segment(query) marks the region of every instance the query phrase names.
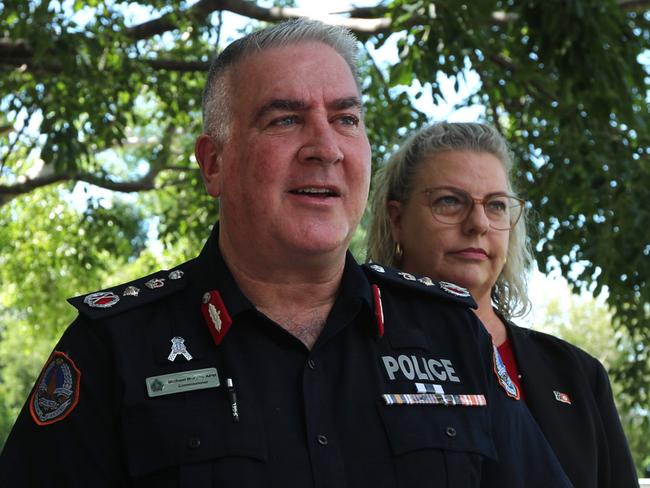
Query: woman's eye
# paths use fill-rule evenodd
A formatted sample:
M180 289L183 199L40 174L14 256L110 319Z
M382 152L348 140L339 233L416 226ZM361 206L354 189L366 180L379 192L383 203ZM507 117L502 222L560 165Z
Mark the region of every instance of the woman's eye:
M459 205L462 203L458 197L452 195L448 195L446 196L442 196L437 198L434 202L434 206L454 206Z
M492 200L488 201L488 207L489 211L497 213L505 213L507 210L507 205L505 201L496 199L498 200Z

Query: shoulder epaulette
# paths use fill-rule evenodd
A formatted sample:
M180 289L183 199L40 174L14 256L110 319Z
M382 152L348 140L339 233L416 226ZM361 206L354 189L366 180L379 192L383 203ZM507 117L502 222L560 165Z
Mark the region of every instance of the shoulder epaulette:
M110 317L169 296L185 288L187 281L184 269L187 263L170 270L162 270L144 277L114 287L108 288L68 299L69 303L78 309L79 313L91 319L101 319Z
M375 263L365 263L362 267L371 281L375 283L392 285L430 294L434 296L459 303L472 308L478 308L476 303L467 289L453 283L442 281L435 281L426 276L418 276L401 271L397 269Z

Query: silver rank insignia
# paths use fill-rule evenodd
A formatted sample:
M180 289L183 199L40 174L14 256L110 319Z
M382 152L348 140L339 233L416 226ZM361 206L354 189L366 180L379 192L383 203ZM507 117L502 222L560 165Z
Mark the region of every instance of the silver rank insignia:
M407 280L410 281L416 281L416 277L411 274L403 272L398 272L397 274L401 276L402 276L402 278Z
M151 289L155 289L163 287L165 284L165 279L163 278L155 278L146 282L145 285L146 286Z
M173 363L178 355L182 355L188 361L192 360L192 355L188 351L184 343L184 338L176 336L171 339L172 345L171 351L167 359Z
M181 270L174 270L170 272L168 276L170 280L177 280L181 278L184 274L185 273Z
M460 297L469 297L471 296L468 290L465 288L450 282L440 281L439 284L440 288L446 292L452 295Z
M369 267L375 271L379 273L385 273L385 269L381 266L377 264L370 264Z
M112 292L108 291L106 292L98 292L92 293L88 295L83 299L84 303L90 307L95 308L108 308L114 306L119 300L119 296Z
M139 295L139 288L138 288L134 286L128 286L123 292L123 296L134 296L134 297Z
M425 276L417 279L417 281L427 286L435 286L435 285L431 278Z

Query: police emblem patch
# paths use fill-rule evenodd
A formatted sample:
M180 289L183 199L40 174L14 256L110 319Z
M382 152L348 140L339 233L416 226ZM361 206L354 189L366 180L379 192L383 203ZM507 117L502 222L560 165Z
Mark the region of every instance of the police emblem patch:
M498 351L497 347L493 343L493 357L494 371L497 377L499 383L506 392L507 395L517 400L520 400L520 393L517 387L508 374L506 367Z
M58 422L68 416L77 405L79 397L79 386L81 373L72 360L63 352L55 351L46 364L42 372L30 401L30 413L36 424L42 426Z

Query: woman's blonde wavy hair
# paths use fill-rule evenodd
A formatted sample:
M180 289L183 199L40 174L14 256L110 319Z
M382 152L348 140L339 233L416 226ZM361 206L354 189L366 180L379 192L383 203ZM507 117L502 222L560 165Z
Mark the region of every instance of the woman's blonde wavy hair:
M411 196L415 182L415 176L421 163L436 154L448 151L468 151L490 153L500 160L506 170L508 191L515 193L511 179L513 160L508 144L496 129L486 124L478 123L456 123L440 122L424 128L407 138L398 150L376 174L374 178L374 188L371 206L372 215L367 241L367 258L372 261L382 263L399 268L400 262L395 252L396 243L393 239L390 220L386 203L392 199L406 204ZM530 310L530 301L527 294L527 269L531 265L533 257L527 239L527 221L525 210L515 228L511 230L506 262L503 269L491 291L491 296L495 309L507 319L524 315Z

